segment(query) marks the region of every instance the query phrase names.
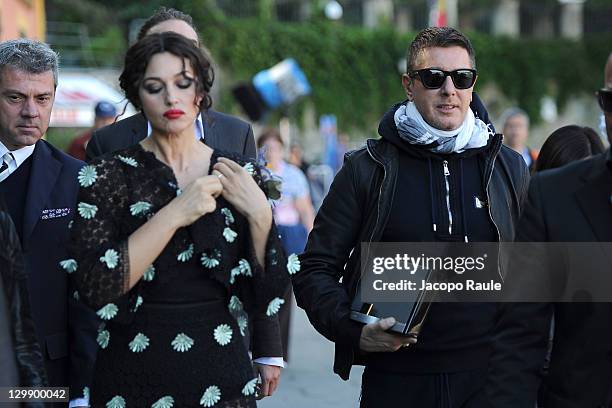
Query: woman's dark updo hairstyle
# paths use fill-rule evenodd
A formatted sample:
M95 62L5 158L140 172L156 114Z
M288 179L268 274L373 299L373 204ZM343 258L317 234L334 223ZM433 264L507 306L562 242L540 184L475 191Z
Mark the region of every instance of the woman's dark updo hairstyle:
M560 128L554 131L547 139L540 150L535 167L535 172L560 167L572 162L593 156L604 152L605 148L601 139L595 130L589 127L585 127L574 125L568 125Z
M139 88L150 60L155 54L168 52L178 57L182 60L186 58L190 63L195 76L196 95L204 97L199 109L209 109L212 105L212 99L209 94L214 80L214 73L209 58L190 40L179 34L172 32L162 32L148 35L130 47L126 53L123 71L119 78L119 84L129 102L138 109L142 109L139 93Z

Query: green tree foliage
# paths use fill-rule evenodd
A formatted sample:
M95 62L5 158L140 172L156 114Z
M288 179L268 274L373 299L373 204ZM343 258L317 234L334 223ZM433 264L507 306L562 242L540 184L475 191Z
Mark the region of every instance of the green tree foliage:
M221 31L204 28L202 35L215 57L233 80L248 80L259 71L270 67L285 58L292 57L296 59L304 71L313 88L312 100L318 113L335 113L346 124L355 122L356 126L371 123L379 117L381 109L398 99L402 98L399 73L397 67L398 57L402 55L402 45L392 30L375 31L335 26L327 24L304 25L269 23L263 30L259 21L227 21Z
M175 7L192 15L201 35L202 40L224 72L224 88L215 104L218 109L229 111L237 109L230 92L231 86L237 82L249 80L259 71L270 67L285 58L294 57L300 64L313 88L313 93L309 98L318 114L333 113L337 115L343 128L373 129L383 112L394 103L404 98L398 65L415 33L401 35L388 26L375 30L359 27L342 25L318 19L312 22L296 23L227 18L217 9L213 0L192 1L186 0L152 0L130 5L121 0L84 1L116 12L105 14L94 7L96 18L90 18L93 12L76 7L84 0L49 0L48 4L59 4L68 10L70 21L82 21L91 24L100 16L106 21L100 31L102 38L92 43L91 48L109 50L109 56L120 67L126 43L128 23L135 18L147 18L158 6ZM577 41L562 39L513 39L476 33L469 33L477 53L478 80L476 89L493 82L508 97L528 112L533 122L539 122L540 103L543 96L550 95L556 98L561 108L571 98L577 95L591 94L602 85L604 63L612 48L612 35L601 35ZM268 0L260 0L259 6L265 6ZM112 51L112 44L122 51ZM469 0L478 3L486 0ZM125 39L120 41L120 31Z
M312 99L318 113L335 113L344 127L352 123L357 127L371 126L390 105L404 98L398 66L414 34L401 35L389 28L374 30L336 25L322 22L296 24L269 22L263 27L260 21L241 19L214 25L201 25L203 38L217 60L234 81L250 79L256 72L268 68L286 57L296 58L313 87ZM561 108L573 96L593 92L601 86L603 79L603 66L611 48L612 36L602 36L576 41L561 39L542 40L526 39L515 39L472 33L470 37L477 52L477 65L479 72L478 88L492 82L498 86L505 95L527 111L534 122L539 122L540 103L543 96L550 95L556 98ZM221 101L227 104L230 98L224 97Z
M112 14L106 6L100 2L92 0L50 0L46 2L46 16L48 20L52 21L78 23L86 24L90 35L99 35L104 33L109 26L114 24ZM95 15L95 19L90 17Z
M541 99L546 95L555 97L561 110L571 97L592 93L603 85L603 68L608 55L612 51L610 35L585 38L582 42L563 39L540 40L528 39L510 39L474 34L470 36L477 52L480 85L493 81L506 96L515 101L526 110L534 122L540 121L539 112Z

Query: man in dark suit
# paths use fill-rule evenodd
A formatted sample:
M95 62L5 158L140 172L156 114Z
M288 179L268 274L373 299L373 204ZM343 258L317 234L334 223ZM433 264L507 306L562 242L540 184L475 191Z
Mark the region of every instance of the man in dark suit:
M510 346L499 355L509 363L501 366L512 369L495 377L501 381L492 385L490 392L493 407L509 408L534 407L548 340L551 317L554 313L554 335L548 375L543 379L541 387L541 405L546 408L612 407L612 303L605 303L599 298L594 302L523 303L511 305L520 313L509 314L510 319L500 323L500 343ZM517 240L527 242L601 242L606 249L612 240L612 156L609 148L605 153L560 168L538 173L531 180L527 202L517 230ZM559 267L538 269L542 279L550 283L547 288L558 285L569 295L575 294L575 277L591 276L579 286L595 289L594 280L601 281L597 274L610 274L609 260L604 257L579 264L578 268ZM599 101L605 115L608 138L612 144L612 53L605 67L605 86L599 93ZM521 270L510 270L507 282ZM585 259L585 254L576 253L571 259ZM598 291L592 289L588 294L583 289L580 293L590 296ZM580 247L576 246L573 252L585 252ZM522 401L531 401L531 404L518 404Z
M226 151L239 153L251 158L256 158L256 150L252 128L249 124L237 118L215 111L210 110L202 113L195 124L200 128L197 133L207 145ZM98 156L125 148L136 144L148 136L150 129L148 122L143 113L138 113L113 124L94 131L86 150L86 160L89 161Z
M252 128L249 124L237 118L210 109L207 111L203 111L196 121L196 134L211 147L226 151L239 153L252 158L256 158L256 150ZM131 146L146 138L150 133L150 125L142 112L111 125L95 131L86 149L86 155L88 161L97 156ZM199 38L190 16L177 10L171 9L166 9L162 7L143 24L138 36L138 40L149 34L169 31L176 32L194 41L196 44L200 45Z
M86 376L87 367L92 364L96 349L95 336L97 325L94 313L76 303L69 288L67 272L60 268L60 262L66 258L66 245L69 233L69 224L74 214L78 188L77 175L83 163L68 156L41 139L47 130L56 89L58 63L57 54L46 45L34 40L20 39L0 43L0 191L3 195L21 241L26 266L32 311L37 337L42 349L50 386L69 386L82 389L81 378ZM95 333L85 337L84 333Z
M273 319L263 314L259 316L250 316L251 335L250 348L253 355L255 366L262 380L260 396L272 395L276 388L280 377L280 368L283 367L282 348L279 323L276 314ZM237 118L210 109L202 112L194 124L197 136L210 147L241 154L251 158L257 158L256 150L252 128L249 124ZM88 161L98 156L134 145L150 135L151 127L142 112L108 126L95 130L85 152ZM167 9L162 7L144 23L138 35L139 40L149 34L171 31L176 32L192 40L197 44L201 45L191 16L174 9Z

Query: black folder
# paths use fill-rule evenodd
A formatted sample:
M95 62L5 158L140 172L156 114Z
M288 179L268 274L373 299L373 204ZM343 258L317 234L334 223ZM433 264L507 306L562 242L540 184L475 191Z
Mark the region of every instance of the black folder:
M374 302L370 302L366 299L362 299L361 284L359 284L351 308L350 318L355 321L366 324L374 323L383 318L392 317L396 318L396 323L389 331L408 336L417 337L425 320L430 305L435 295L432 291L424 290L407 291L401 302L386 302L380 301ZM429 282L433 279L433 274L431 270L421 269L416 272L414 278L419 281L422 280Z

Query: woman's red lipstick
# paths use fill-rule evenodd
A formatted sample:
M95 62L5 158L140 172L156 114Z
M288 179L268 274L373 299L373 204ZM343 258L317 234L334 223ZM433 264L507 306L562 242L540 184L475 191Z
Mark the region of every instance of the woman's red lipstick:
M181 117L185 113L181 110L177 109L171 109L167 111L162 115L168 119L177 119Z

